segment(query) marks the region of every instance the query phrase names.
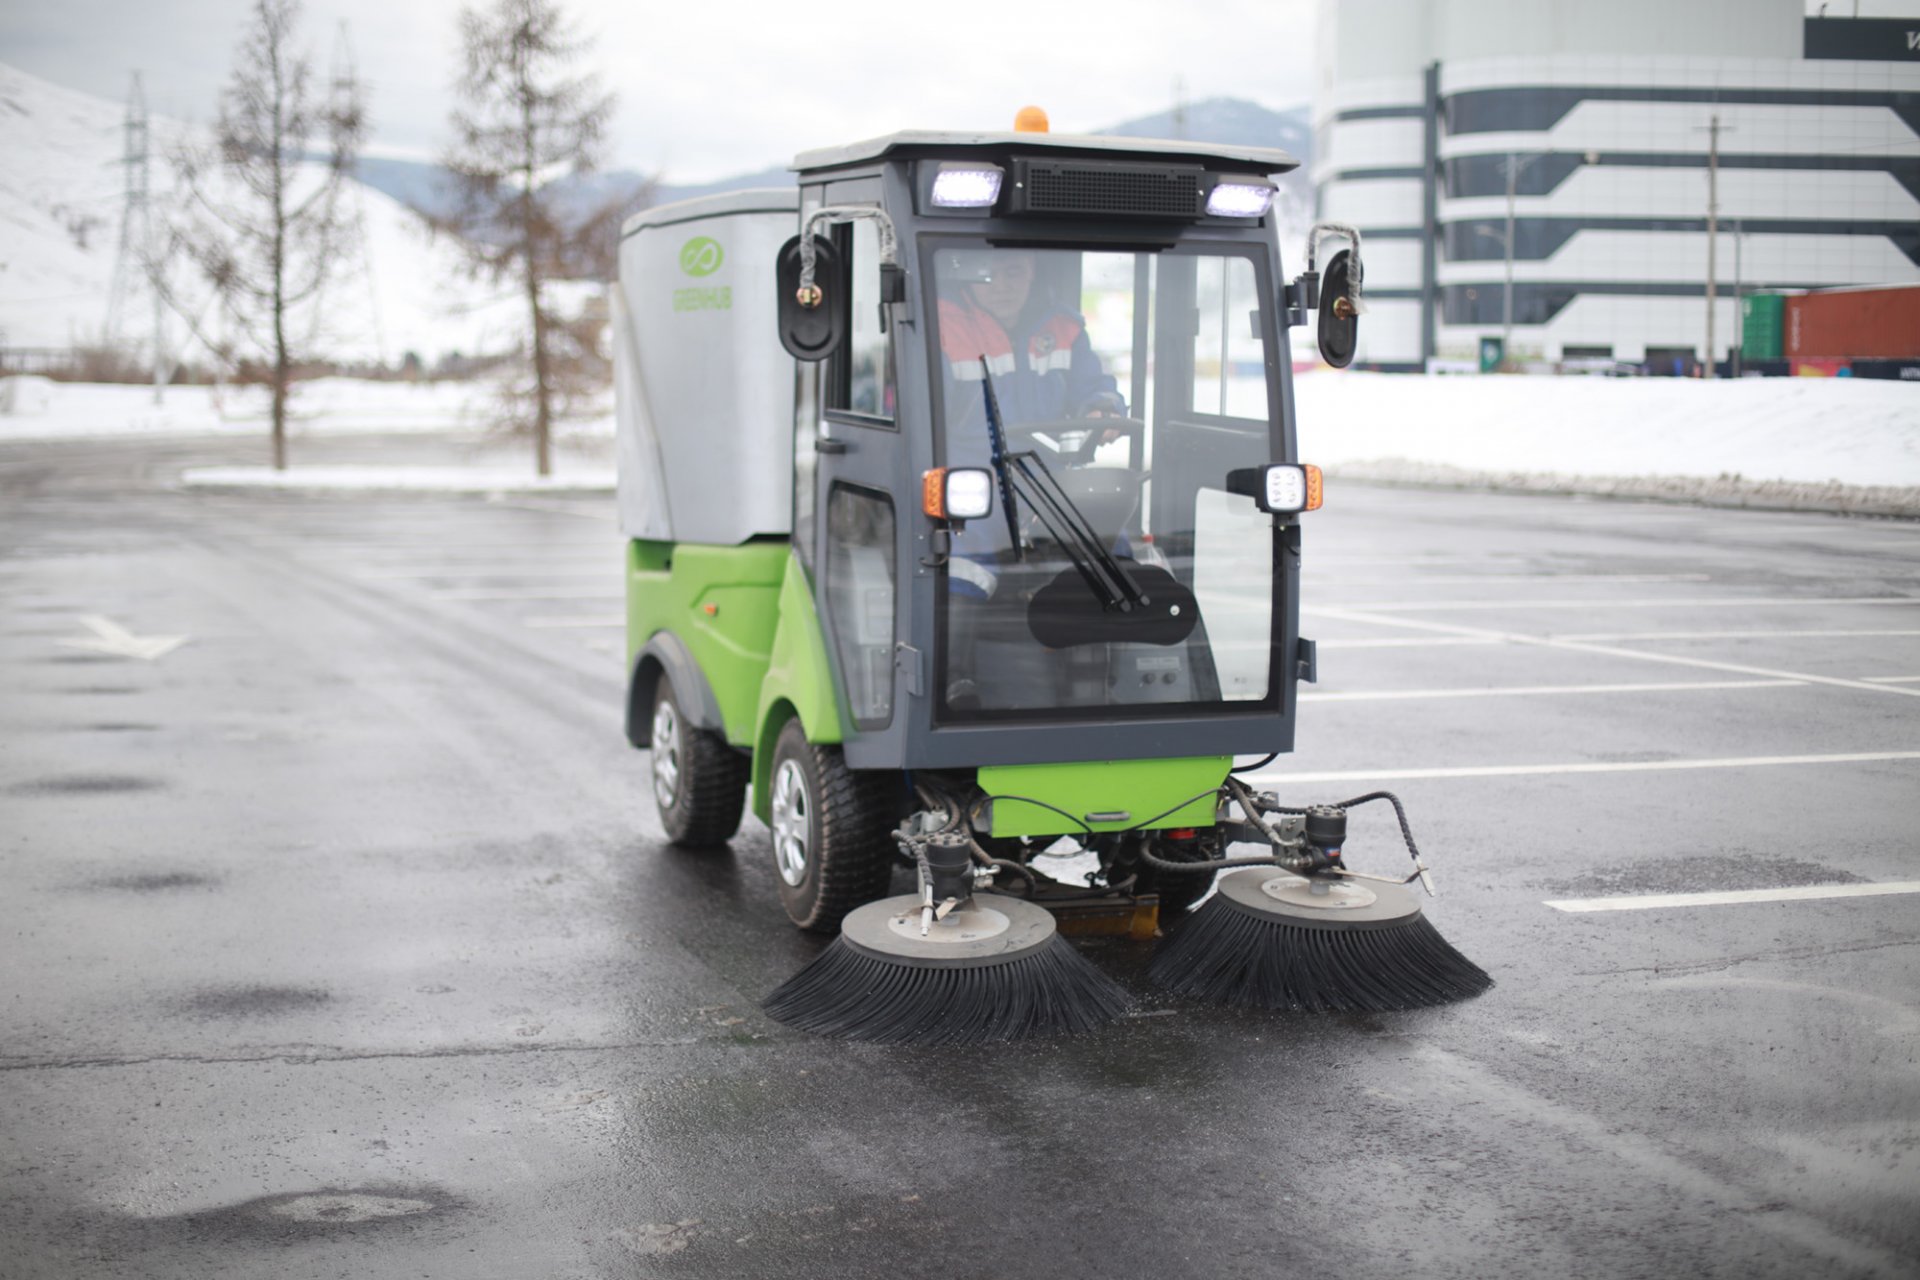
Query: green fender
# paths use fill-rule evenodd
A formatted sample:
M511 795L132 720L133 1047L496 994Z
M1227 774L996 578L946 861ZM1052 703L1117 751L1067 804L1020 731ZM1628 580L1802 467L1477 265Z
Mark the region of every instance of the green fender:
M835 744L844 741L845 731L833 675L808 579L797 557L789 556L780 590L771 658L760 688L752 765L753 811L764 823L771 820L769 792L773 746L787 721L797 716L810 743Z

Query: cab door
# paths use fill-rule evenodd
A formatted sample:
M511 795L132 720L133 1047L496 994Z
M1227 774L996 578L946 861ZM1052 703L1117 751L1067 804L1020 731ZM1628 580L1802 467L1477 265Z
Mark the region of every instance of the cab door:
M913 652L899 633L902 583L901 532L917 519L900 421L895 327L883 313L878 234L870 219L835 223L831 233L843 265L851 310L847 338L834 354L818 366L813 389L818 411L812 439L811 516L815 602L838 681L847 731L844 749L849 764L855 768L897 765L905 715L897 704Z

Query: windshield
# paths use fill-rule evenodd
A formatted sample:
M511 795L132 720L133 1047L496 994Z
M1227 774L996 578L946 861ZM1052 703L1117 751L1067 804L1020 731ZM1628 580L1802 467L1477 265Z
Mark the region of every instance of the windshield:
M1275 584L1272 523L1249 498L1225 492L1227 472L1276 460L1261 284L1254 256L1219 251L1109 252L966 247L934 249L942 449L946 466L992 468L997 476L993 513L956 531L946 573L941 713L949 720L1212 703L1270 703Z

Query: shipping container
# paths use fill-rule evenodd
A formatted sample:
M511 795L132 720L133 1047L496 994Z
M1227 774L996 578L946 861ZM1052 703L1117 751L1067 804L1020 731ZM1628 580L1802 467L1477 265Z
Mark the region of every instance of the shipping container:
M1783 354L1784 295L1776 293L1755 293L1742 297L1742 319L1741 352L1743 361L1781 359Z
M1901 359L1920 357L1920 285L1834 289L1810 292L1787 298L1785 308L1785 356L1792 360L1823 360L1864 358Z

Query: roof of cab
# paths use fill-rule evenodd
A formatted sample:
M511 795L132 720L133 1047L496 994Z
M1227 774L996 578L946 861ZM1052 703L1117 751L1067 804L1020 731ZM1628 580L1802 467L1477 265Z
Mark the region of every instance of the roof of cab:
M1028 132L963 132L903 131L838 147L801 152L789 167L796 172L831 169L891 156L938 155L1047 151L1105 159L1131 158L1177 162L1212 161L1241 165L1268 175L1297 169L1299 162L1284 150L1155 139Z

